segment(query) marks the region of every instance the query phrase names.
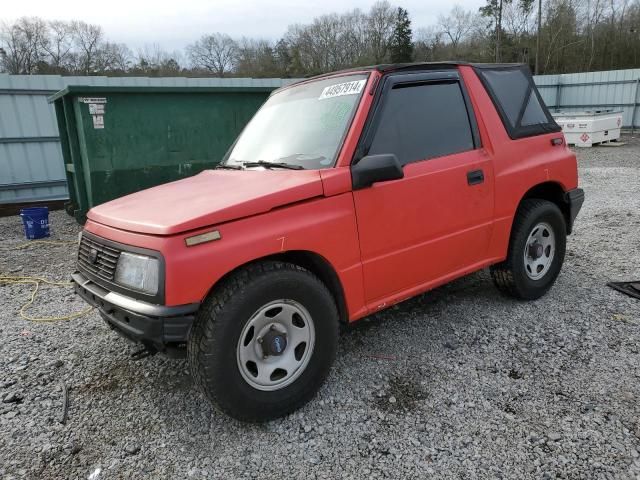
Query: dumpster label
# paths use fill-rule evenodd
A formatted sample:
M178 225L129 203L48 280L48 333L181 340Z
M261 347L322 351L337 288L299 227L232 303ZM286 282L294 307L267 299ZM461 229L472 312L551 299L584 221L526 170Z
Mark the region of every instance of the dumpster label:
M92 115L94 129L104 129L104 116L102 115Z
M105 111L104 104L89 104L89 113L92 115L103 115Z
M104 97L79 97L79 102L83 103L88 104L89 113L92 117L93 127L95 129L104 129L104 124L105 104L107 103L107 99Z
M366 83L366 79L342 83L341 83L328 86L324 88L319 98L321 100L335 97L339 96L348 95L359 94L362 90Z
M106 104L108 100L104 97L79 97L79 101L86 104Z

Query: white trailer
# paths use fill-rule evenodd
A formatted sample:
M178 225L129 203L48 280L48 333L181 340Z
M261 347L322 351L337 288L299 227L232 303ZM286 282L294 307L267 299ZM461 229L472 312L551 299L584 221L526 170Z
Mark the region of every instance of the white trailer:
M595 111L569 112L560 112L552 113L555 120L562 128L565 138L566 143L578 147L590 147L596 144L619 140L622 121L622 111L604 110L597 110Z

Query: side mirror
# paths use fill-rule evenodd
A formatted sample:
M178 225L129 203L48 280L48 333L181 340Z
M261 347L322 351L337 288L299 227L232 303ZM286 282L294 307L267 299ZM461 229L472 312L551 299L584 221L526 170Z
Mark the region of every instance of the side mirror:
M363 157L360 161L351 167L352 184L354 190L360 189L368 187L377 182L400 179L404 177L404 172L397 158L394 154L380 154L378 155L372 155Z

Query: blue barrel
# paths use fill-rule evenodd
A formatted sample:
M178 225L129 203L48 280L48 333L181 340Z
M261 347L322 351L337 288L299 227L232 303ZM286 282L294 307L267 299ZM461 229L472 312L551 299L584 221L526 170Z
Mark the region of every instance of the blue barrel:
M33 207L29 208L20 209L20 215L22 219L24 227L25 235L27 239L38 239L50 236L49 223L48 218L49 212L47 207Z

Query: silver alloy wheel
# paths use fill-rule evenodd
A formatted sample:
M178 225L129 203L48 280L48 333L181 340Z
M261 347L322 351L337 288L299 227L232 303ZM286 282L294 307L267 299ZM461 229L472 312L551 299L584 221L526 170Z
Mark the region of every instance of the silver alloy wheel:
M555 240L555 235L552 227L547 222L540 222L534 226L529 235L525 245L524 256L525 271L528 277L533 280L537 280L543 277L549 270L555 254L556 245Z
M247 383L258 390L271 391L283 388L295 381L305 370L313 353L315 338L315 329L311 315L299 302L287 299L280 299L263 306L254 313L244 326L237 345L237 361L239 370Z

